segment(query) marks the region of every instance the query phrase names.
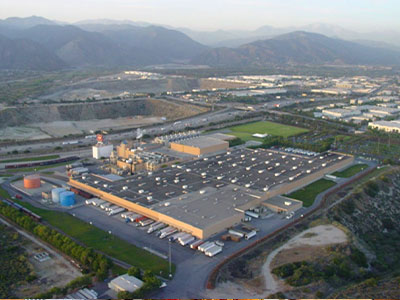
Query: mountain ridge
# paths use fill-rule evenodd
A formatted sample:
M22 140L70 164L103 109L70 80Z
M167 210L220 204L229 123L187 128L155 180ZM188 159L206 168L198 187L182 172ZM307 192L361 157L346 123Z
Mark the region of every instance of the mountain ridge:
M224 66L228 65L235 66L261 66L279 64L344 64L355 65L359 64L374 65L383 65L400 64L400 52L366 46L352 42L339 39L330 38L323 35L301 31L297 31L265 40L261 40L246 44L236 48L214 48L206 51L192 60L192 63L199 64L206 64L212 66Z

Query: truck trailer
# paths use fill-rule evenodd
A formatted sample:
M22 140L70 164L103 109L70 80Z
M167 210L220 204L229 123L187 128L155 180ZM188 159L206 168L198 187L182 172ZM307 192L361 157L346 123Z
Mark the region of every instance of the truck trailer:
M216 255L221 252L222 252L222 247L216 245L212 247L207 249L205 252L205 256L206 255L210 257L212 257Z
M198 240L196 241L195 241L190 244L190 248L196 250L199 246L203 244L205 242L202 240Z
M202 252L204 252L208 249L214 246L216 244L213 242L207 242L203 244L198 247L198 250Z
M177 232L177 229L172 227L168 227L170 228L164 232L160 234L159 238L162 239Z
M191 236L184 238L179 240L179 241L182 246L186 246L187 245L195 240L195 237Z
M125 208L119 207L120 208L113 209L108 212L108 215L111 216L118 214L126 210Z

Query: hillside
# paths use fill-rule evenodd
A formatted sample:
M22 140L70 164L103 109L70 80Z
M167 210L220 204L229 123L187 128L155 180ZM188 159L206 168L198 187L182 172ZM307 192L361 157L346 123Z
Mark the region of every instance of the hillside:
M218 48L209 50L194 58L192 62L198 64L206 64L212 66L261 66L279 64L337 64L396 65L400 65L400 52L379 48L370 47L352 42L331 38L318 34L299 31L278 36L270 39L262 40L240 46L239 48Z
M14 69L37 70L41 70L48 71L57 70L66 66L66 65L61 59L41 45L31 40L25 39L19 39L13 40L0 36L0 69Z
M28 68L37 70L58 69L69 67L103 67L140 66L169 63L186 62L208 48L191 39L181 32L155 26L111 25L98 25L94 24L82 25L82 28L71 25L59 25L50 21L46 22L42 19L31 19L27 20L18 18L14 20L0 21L0 34L7 38L0 41L3 48L13 48L17 40L24 40L28 43L34 42L44 48L42 56L33 46L23 49L26 60L36 62L35 64L26 64ZM0 56L0 68L14 68L19 69L24 68L25 63L14 59L7 62ZM46 55L51 59L57 58L62 63L56 64L47 60ZM84 30L85 26L89 29Z
M79 121L109 119L138 116L153 117L165 117L169 120L188 117L198 114L206 112L207 108L189 104L183 104L157 99L147 99L145 100L121 101L98 103L85 103L70 105L66 104L62 105L51 105L27 107L9 108L0 111L0 128L36 124L41 122L46 123L61 121Z

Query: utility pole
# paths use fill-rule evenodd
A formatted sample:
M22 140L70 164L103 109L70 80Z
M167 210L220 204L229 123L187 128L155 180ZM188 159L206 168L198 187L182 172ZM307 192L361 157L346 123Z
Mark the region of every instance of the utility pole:
M169 241L169 276L171 279L172 275L172 260L171 245L171 241Z

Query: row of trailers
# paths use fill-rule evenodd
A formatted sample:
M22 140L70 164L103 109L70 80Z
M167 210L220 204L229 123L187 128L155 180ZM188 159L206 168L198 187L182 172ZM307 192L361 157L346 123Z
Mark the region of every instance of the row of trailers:
M154 234L161 239L168 239L169 242L177 242L183 247L187 246L194 250L198 250L211 257L216 255L222 251L223 245L221 241L212 242L208 241L198 240L192 235L188 233L179 231L177 228L170 226L162 222L156 221L139 214L127 210L104 200L93 198L85 200L86 205L92 205L106 211L109 216L113 216L119 214L125 221L127 223L131 222L136 224L136 226L147 227L147 234Z
M58 159L48 160L37 162L31 162L19 164L9 164L5 165L5 169L14 169L32 167L36 167L52 165L79 160L80 158L76 156L71 156L69 157L60 158Z

